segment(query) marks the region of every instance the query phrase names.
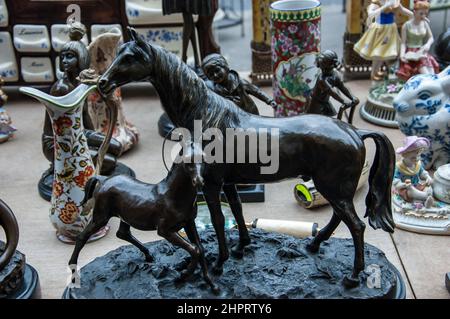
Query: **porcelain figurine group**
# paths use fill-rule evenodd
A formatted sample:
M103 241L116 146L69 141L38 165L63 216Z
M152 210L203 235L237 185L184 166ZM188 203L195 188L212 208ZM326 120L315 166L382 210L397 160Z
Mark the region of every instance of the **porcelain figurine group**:
M400 59L400 65L396 75L403 80L407 80L414 75L419 74L433 74L438 72L439 68L436 61L429 52L434 40L429 23L428 14L430 7L430 3L426 0L414 1L414 13L402 6L400 0L373 0L367 9L368 13L367 23L368 28L358 43L355 44L354 50L366 59L372 61L372 79L376 81L382 80L384 76L382 68L385 62L388 67L398 59ZM410 20L403 24L400 36L397 30L396 14L401 14L407 16Z

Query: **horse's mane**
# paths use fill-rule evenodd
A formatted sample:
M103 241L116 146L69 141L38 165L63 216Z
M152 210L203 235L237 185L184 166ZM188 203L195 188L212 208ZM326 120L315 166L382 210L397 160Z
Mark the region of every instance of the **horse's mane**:
M239 114L245 113L232 102L226 99L209 89L203 80L186 64L177 56L156 45L147 44L149 53L153 58L153 66L151 81L157 89L163 105L166 110L173 110L176 117L178 116L176 125L180 127L192 128L194 120L202 120L203 129L216 128L223 130L227 128L235 128L240 127Z

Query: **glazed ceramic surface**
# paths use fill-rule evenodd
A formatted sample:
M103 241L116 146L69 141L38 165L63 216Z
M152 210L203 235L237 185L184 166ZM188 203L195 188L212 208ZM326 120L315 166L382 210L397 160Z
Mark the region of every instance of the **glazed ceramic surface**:
M321 6L319 1L311 0L286 0L272 3L270 11L272 42L272 62L274 77L273 82L274 98L279 106L275 115L279 117L297 115L305 112L305 106L315 84L319 70L315 64L316 57L320 49L320 34Z
M436 75L418 75L413 77L407 82L394 100L394 107L396 111L396 119L402 132L407 136L411 136L415 135L428 138L431 142L431 148L422 154L422 159L427 169L432 167L436 168L450 162L450 67Z
M183 28L182 26L178 27L172 27L150 28L139 28L135 30L140 34L143 35L145 40L153 44L158 45L175 54L181 57L182 48ZM192 56L192 49L190 45L188 51L188 56Z
M84 191L87 180L96 173L89 151L82 121L82 107L88 94L95 90L95 86L89 86L81 84L69 94L61 97L53 97L33 88L21 87L20 91L37 99L44 104L52 120L55 139L54 181L51 201L50 218L52 223L59 233L70 238L74 238L81 232L91 219L92 211L84 212L81 205L85 193Z
M14 41L14 45L18 52L50 52L50 39L48 31L46 25L15 25L13 29Z
M175 14L163 16L162 5L162 0L125 0L126 14L130 25L141 25L150 23L155 24L182 23L183 21L181 14Z
M436 198L446 203L450 204L450 164L446 164L438 168L438 169L435 173L433 183L433 193Z
M98 36L91 44L88 48L91 62L90 68L95 70L97 74L102 75L111 64L115 57L117 48L122 39L121 33L113 32L107 32ZM121 90L117 89L112 96L108 97L110 103L114 104L117 108L117 120L114 127L113 136L122 145L122 153L128 151L138 142L139 136L138 129L125 118L121 95ZM106 135L110 124L110 112L104 99L96 92L93 92L88 99L88 107L93 126L97 131ZM119 31L118 28L112 31Z
M21 68L22 76L25 82L54 82L54 74L52 64L50 58L26 57L21 58Z
M15 54L12 42L10 33L6 32L0 32L0 75L4 80L6 82L14 82L18 80L18 68Z
M7 8L5 2L5 0L0 0L0 27L4 27L8 26L9 18L9 16Z
M93 43L99 35L107 33L112 31L113 29L115 33L117 31L121 36L122 34L122 26L119 24L110 24L106 25L100 24L96 24L98 25L92 25L91 28L91 38Z
M53 49L57 52L60 52L62 48L66 43L70 41L69 34L69 25L65 24L56 24L51 26L51 40ZM82 42L87 46L89 42L86 34L84 37L82 38Z

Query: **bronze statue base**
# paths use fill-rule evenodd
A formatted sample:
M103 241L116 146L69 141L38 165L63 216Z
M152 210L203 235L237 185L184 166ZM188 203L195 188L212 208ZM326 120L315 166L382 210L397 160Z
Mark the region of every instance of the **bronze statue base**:
M49 201L51 200L53 181L53 168L52 166L44 172L41 177L38 183L38 190L39 194L44 200ZM129 167L123 163L117 162L116 167L114 171L107 175L117 175L121 174L128 175L134 177L136 176L134 171Z
M0 271L0 299L40 299L41 294L38 275L36 270L25 262L25 257L20 251L16 251L6 267ZM2 252L4 248L4 243L0 241L0 252Z
M312 238L300 239L277 233L269 233L256 228L250 231L252 243L245 248L243 260L231 257L225 264L223 274L215 277L210 271L213 280L220 290L219 295L215 295L204 281L199 267L191 278L184 282L176 283L180 270L185 268L190 258L184 250L173 246L166 241L158 241L146 244L155 259L153 263L146 262L141 252L132 245L123 246L91 262L82 268L80 272L81 288L66 288L63 299L103 298L111 299L142 298L198 299L219 298L251 299L256 298L278 298L307 299L319 298L404 299L406 292L404 282L396 268L389 262L382 251L371 245L365 243L365 258L366 270L360 274L361 282L357 288L347 289L342 284L343 277L352 271L354 250L352 239L333 238L323 243L318 253L311 253L305 248ZM210 270L217 254L216 236L213 229L209 228L200 233L205 252L205 256ZM238 239L238 230L230 230L226 233L230 243L236 243Z

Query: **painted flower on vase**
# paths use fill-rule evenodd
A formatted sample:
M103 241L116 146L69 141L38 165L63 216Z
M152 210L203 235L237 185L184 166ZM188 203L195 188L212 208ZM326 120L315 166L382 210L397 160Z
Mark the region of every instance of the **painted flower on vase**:
M78 187L84 187L85 186L88 179L94 174L94 170L92 166L88 166L82 171L80 171L78 175L74 178L74 181Z
M59 197L63 194L64 190L63 184L60 182L54 181L53 184L53 193L55 197Z
M64 224L72 224L77 220L78 210L78 206L72 200L68 200L60 211L59 218Z
M72 122L71 118L66 116L63 116L53 121L53 127L56 134L57 135L64 135L66 130L70 130L72 126Z

